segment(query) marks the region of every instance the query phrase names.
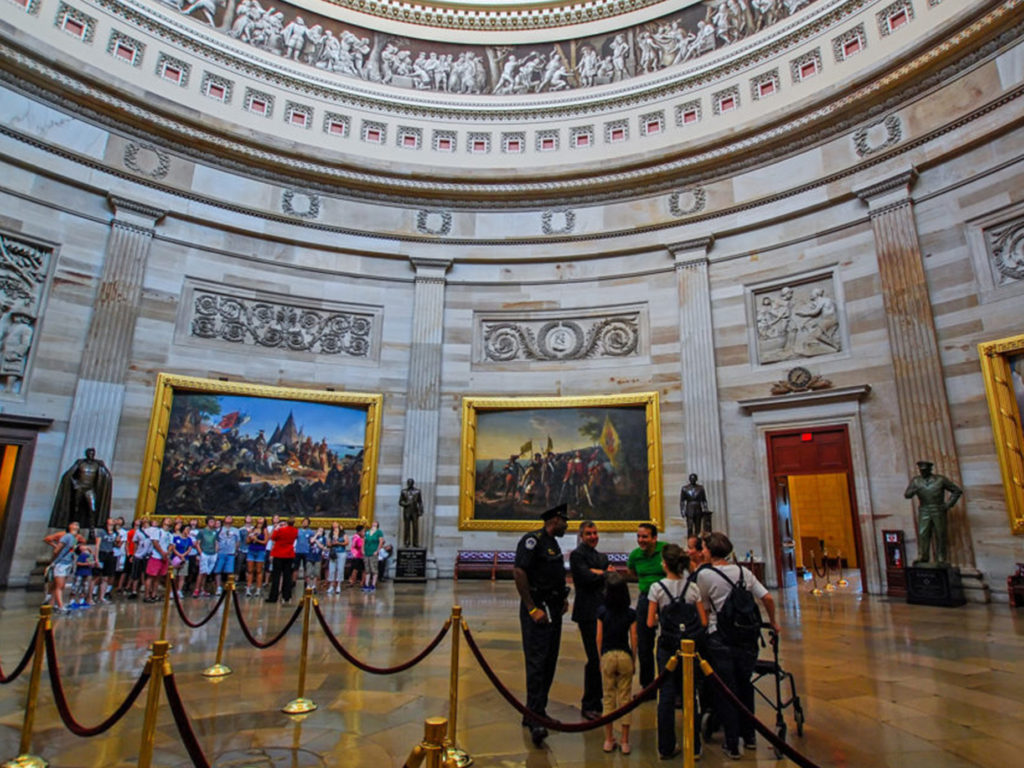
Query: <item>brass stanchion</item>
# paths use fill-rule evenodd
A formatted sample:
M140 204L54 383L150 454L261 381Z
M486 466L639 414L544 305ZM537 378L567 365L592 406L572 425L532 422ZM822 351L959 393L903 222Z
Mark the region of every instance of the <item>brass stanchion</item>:
M446 735L448 727L448 720L442 717L436 717L425 720L423 742L414 747L402 768L418 768L426 762L425 768L457 768L458 764L455 758L447 753L447 745L449 740Z
M215 663L202 671L202 675L211 678L220 678L231 674L233 669L222 663L230 612L233 604L233 594L235 590L235 577L232 573L228 578L223 594L223 612Z
M47 768L48 764L43 758L30 753L31 743L44 654L44 633L51 628L52 605L42 605L40 609L39 620L34 640L35 647L21 735L18 756L4 763L2 768Z
M168 624L170 601L172 597L171 591L174 585L174 569L169 566L165 580L165 592L161 616L161 623L159 639L165 641Z
M462 617L461 606L455 604L452 608L451 621L451 642L449 714L450 732L444 741L445 763L451 762L458 768L465 768L473 763L473 759L467 752L456 745L455 734L457 724L458 702L459 648L461 631L465 628Z
M306 676L310 615L313 598L313 587L308 585L305 589L303 600L303 619L301 653L299 663L299 670L298 693L297 698L291 701L282 708L283 712L290 715L296 715L308 713L316 709L318 705L310 699L304 697L305 680Z
M835 591L836 587L832 582L830 578L830 567L827 552L827 548L825 548L822 555L825 572L825 577L826 583L825 590L829 592Z
M168 656L169 644L166 640L158 640L153 642L149 661L150 677L139 751L138 768L150 768L152 763L153 747L161 692L164 676L170 672Z
M683 732L682 744L684 768L694 768L695 762L695 740L694 725L695 692L694 687L695 641L688 639L682 639L680 654L683 667L682 672Z
M841 550L837 550L837 560L839 576L836 585L841 588L845 588L849 586L849 581L844 577L842 565L842 554Z

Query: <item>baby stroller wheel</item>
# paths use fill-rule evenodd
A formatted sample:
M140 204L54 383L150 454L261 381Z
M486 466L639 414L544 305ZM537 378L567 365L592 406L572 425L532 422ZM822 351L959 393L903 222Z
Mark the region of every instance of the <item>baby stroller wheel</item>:
M779 725L776 732L778 737L781 741L786 742L787 727L784 723ZM783 759L783 752L777 747L773 747L773 750L777 759Z

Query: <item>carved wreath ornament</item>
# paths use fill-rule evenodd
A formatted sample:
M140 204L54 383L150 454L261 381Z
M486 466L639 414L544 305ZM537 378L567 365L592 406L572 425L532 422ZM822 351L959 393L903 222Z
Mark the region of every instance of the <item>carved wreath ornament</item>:
M202 338L325 354L343 354L355 357L366 357L370 350L371 318L350 313L326 312L311 309L259 301L248 302L237 298L213 294L197 294L194 304L194 314L191 325L192 335Z
M586 330L577 322L570 320L555 320L544 323L536 331L527 324L513 321L484 324L484 356L487 361L502 362L517 360L576 360L597 357L625 357L635 354L639 341L638 315L628 315L601 319L595 322Z

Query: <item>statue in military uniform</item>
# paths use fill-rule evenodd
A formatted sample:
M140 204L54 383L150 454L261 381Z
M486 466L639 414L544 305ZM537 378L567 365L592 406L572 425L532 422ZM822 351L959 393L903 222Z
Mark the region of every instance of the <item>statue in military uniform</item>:
M913 564L932 563L939 565L948 565L948 529L947 518L948 512L959 500L963 492L961 488L944 476L932 473L933 463L928 461L918 461L919 475L912 479L904 494L907 499L917 497L919 502L918 519L918 557ZM931 558L933 538L935 557ZM949 492L948 501L945 495Z
M532 713L545 717L549 691L554 678L560 644L563 614L568 608L564 558L557 539L563 536L567 529L565 503L544 512L541 516L544 526L525 535L519 540L514 565L514 579L521 600L520 621L526 670L526 705ZM539 747L549 732L538 722L524 715L523 725L530 728L532 741Z
M62 476L54 503L49 524L51 528L64 528L71 522L78 522L83 531L99 527L110 515L112 488L111 475L103 461L95 458L95 448L87 448L84 458L78 459Z

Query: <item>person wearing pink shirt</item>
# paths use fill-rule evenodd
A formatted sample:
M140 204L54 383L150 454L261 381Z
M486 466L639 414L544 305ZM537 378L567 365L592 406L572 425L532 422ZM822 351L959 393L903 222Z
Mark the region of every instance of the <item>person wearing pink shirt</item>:
M349 560L352 564L351 574L349 581L349 585L353 587L361 583L365 569L364 552L364 537L363 533L365 529L363 525L357 525L354 533L350 540L349 553Z

